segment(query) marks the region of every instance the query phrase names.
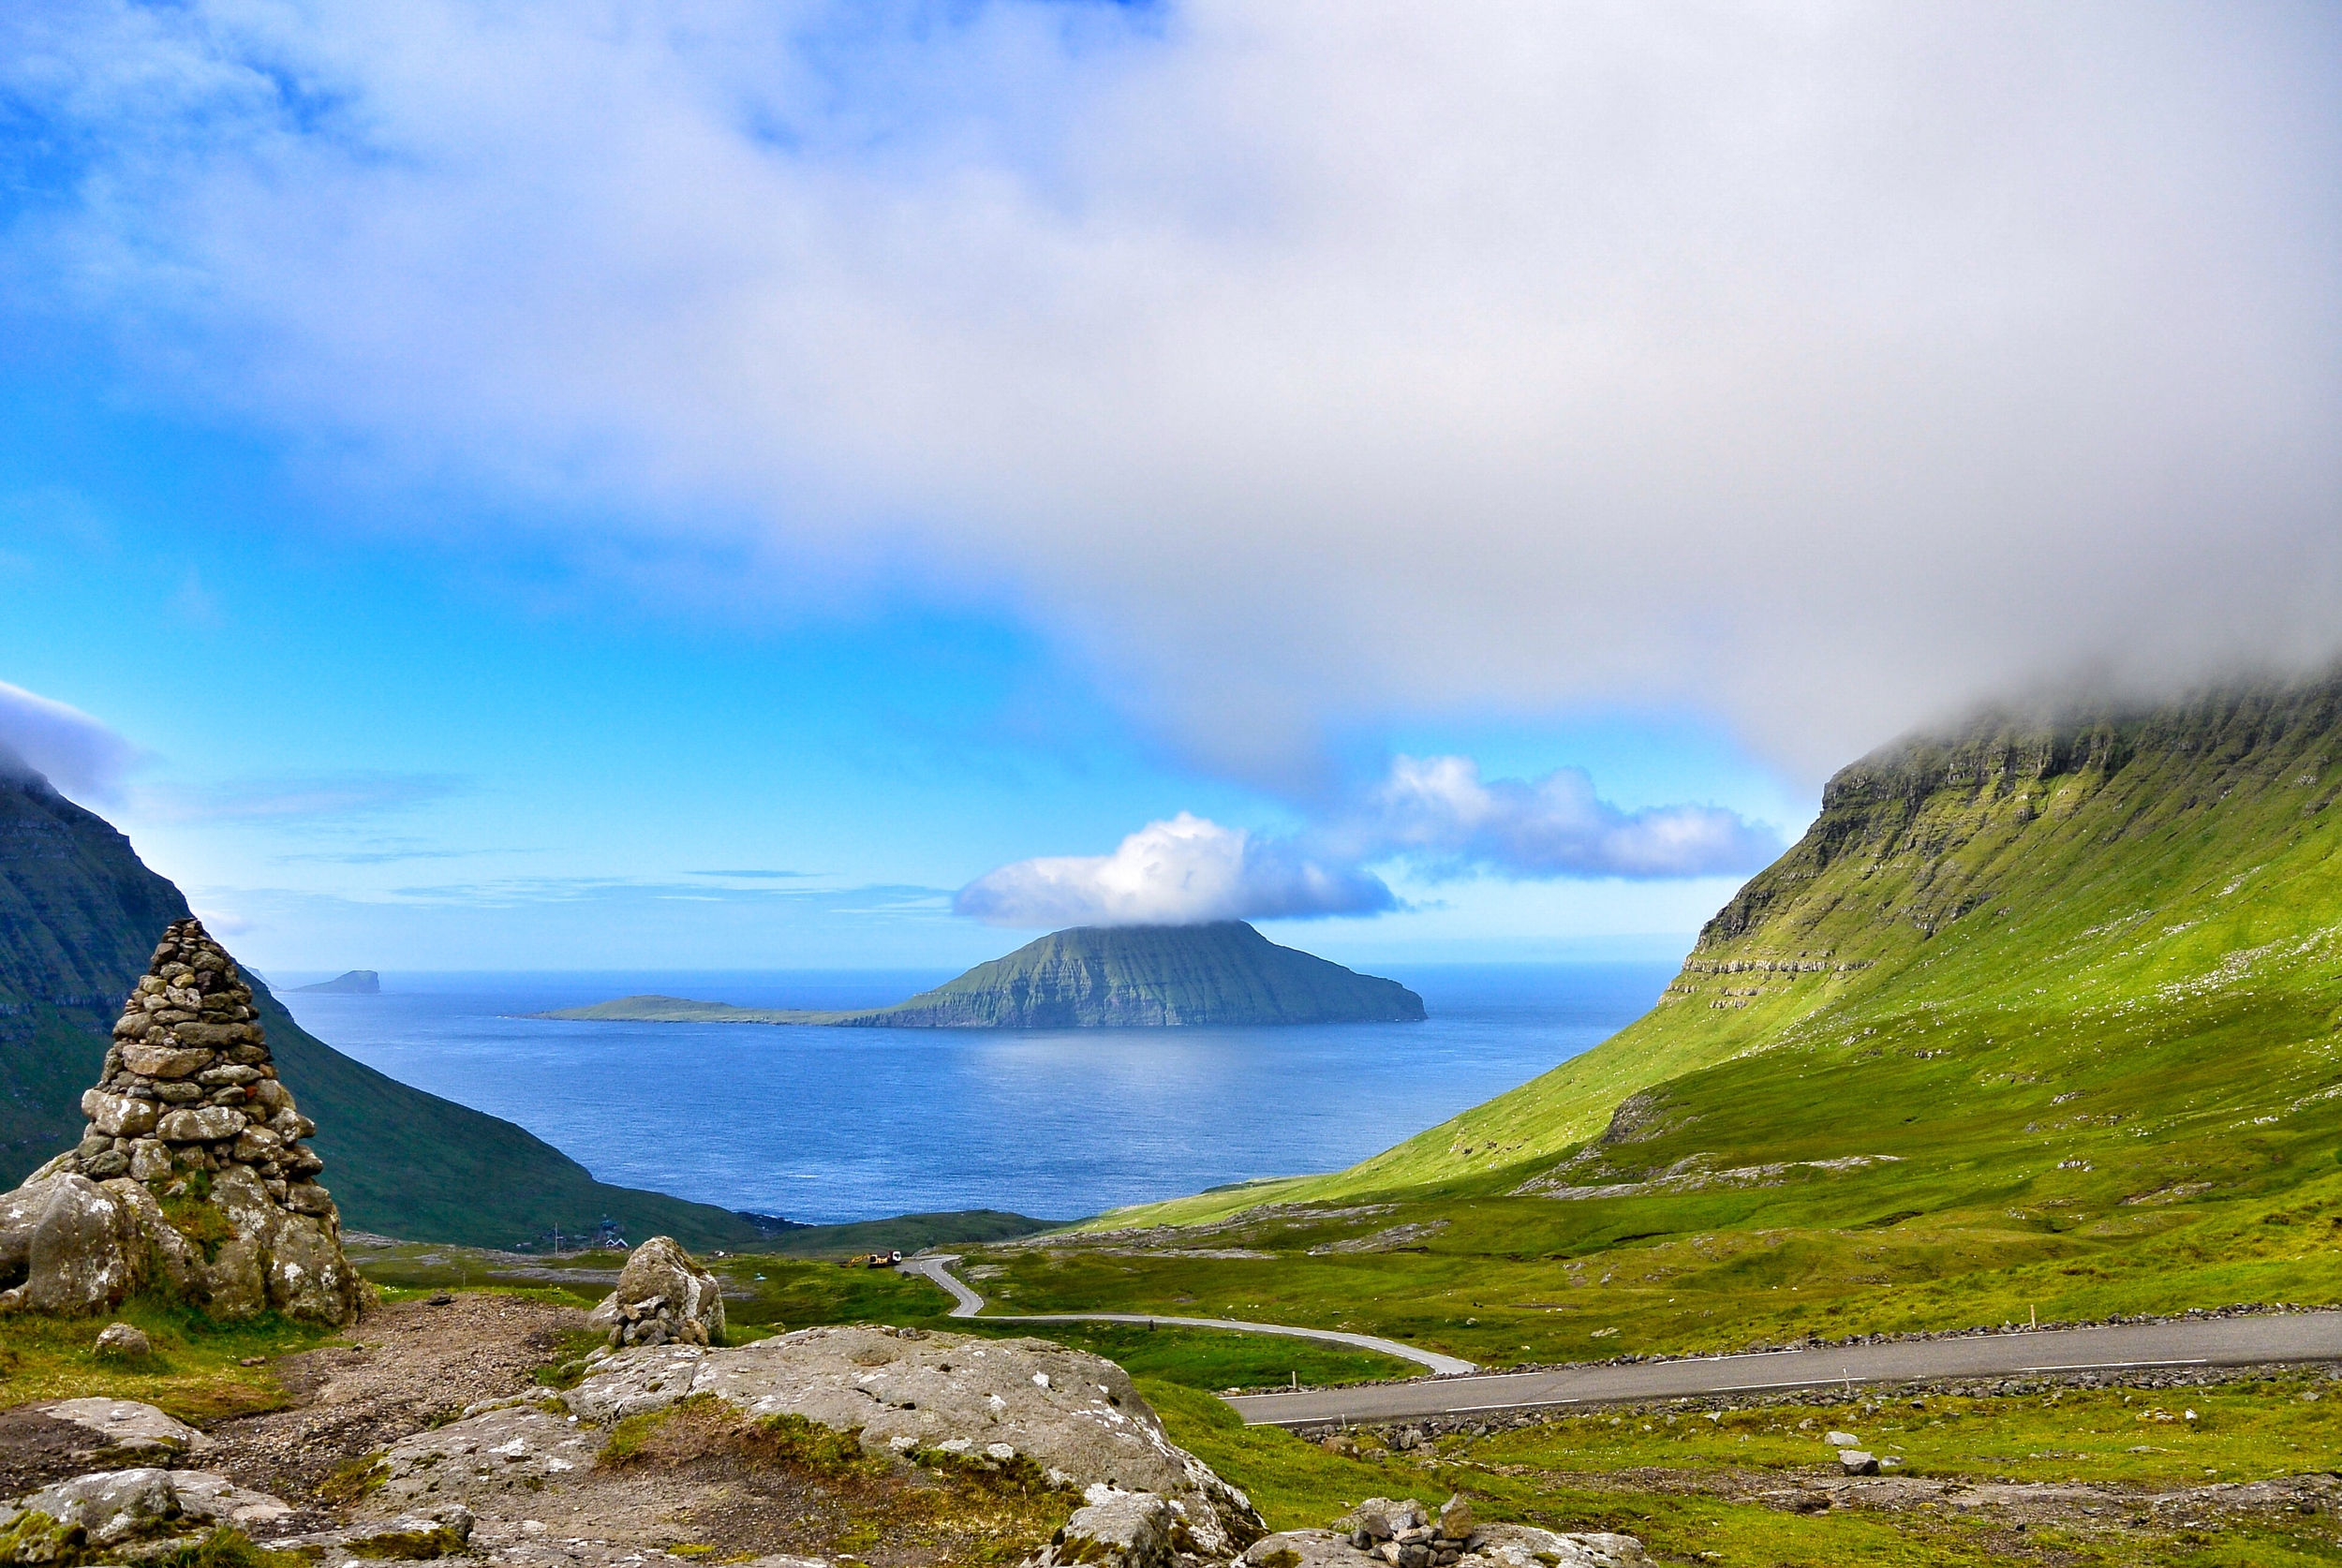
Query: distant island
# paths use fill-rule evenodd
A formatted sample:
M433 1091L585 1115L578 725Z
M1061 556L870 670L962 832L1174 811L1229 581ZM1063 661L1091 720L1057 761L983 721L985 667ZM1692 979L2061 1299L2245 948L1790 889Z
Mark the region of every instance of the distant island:
M380 991L378 971L355 969L329 981L289 988L298 993L361 995L378 995Z
M709 1022L830 1027L1079 1028L1422 1021L1426 1015L1421 997L1394 981L1363 975L1314 955L1275 944L1243 922L1180 926L1078 927L1052 934L891 1008L854 1012L753 1009L662 996L639 996L535 1015L566 1021Z

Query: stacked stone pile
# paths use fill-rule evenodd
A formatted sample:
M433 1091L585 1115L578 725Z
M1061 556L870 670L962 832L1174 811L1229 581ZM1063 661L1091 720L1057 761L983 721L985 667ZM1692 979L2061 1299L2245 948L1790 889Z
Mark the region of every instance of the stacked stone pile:
M358 1281L340 1246L338 1215L329 1192L315 1180L324 1162L304 1141L317 1131L278 1080L248 986L231 959L193 918L170 925L117 1021L99 1083L82 1097L89 1129L77 1147L44 1165L19 1190L0 1198L0 1306L63 1311L99 1310L143 1285L164 1284L217 1313L239 1316L270 1308L338 1324L354 1316Z
M277 1077L253 1002L253 994L226 953L191 919L170 925L124 1007L99 1085L82 1095L82 1108L91 1126L78 1148L44 1168L43 1175L71 1172L99 1181L126 1175L144 1183L241 1165L258 1174L272 1201L299 1214L333 1216L332 1198L313 1181L324 1161L300 1142L316 1132Z
M725 1330L725 1311L719 1281L670 1236L653 1236L630 1255L615 1290L588 1315L589 1325L606 1331L609 1349L636 1345L658 1346L672 1342L701 1346L720 1343Z

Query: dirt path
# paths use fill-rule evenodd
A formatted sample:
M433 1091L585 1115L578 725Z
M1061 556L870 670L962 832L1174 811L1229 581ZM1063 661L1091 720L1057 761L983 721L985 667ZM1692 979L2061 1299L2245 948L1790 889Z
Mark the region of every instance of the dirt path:
M533 1369L554 1358L564 1334L584 1329L583 1311L483 1293L466 1293L440 1306L409 1301L369 1311L347 1345L285 1357L274 1368L295 1407L219 1424L200 1462L232 1474L240 1483L304 1505L315 1502L318 1489L340 1466L460 1413L469 1405L519 1393L530 1383Z

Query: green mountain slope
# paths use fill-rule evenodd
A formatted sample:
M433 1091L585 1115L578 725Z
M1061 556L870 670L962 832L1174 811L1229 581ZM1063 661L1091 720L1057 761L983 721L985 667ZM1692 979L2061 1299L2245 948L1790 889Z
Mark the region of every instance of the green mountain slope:
M1195 926L1082 927L1057 932L891 1008L853 1013L760 1010L660 996L641 996L547 1013L549 1018L609 1021L715 1022L907 1028L1110 1028L1214 1025L1271 1025L1422 1020L1421 998L1395 982L1359 974L1324 959L1270 942L1246 923L1227 922Z
M0 1185L10 1185L82 1135L79 1095L97 1078L114 1017L164 926L190 912L176 887L143 865L124 835L37 780L0 778ZM664 1231L697 1246L754 1245L761 1232L723 1209L596 1182L581 1165L517 1126L402 1085L334 1050L301 1028L258 978L247 973L278 1070L319 1131L313 1143L328 1163L323 1178L353 1229L507 1248L552 1228L585 1233L608 1215L634 1235Z
M1395 982L1359 974L1324 959L1270 942L1247 924L1227 922L1193 926L1082 927L1053 933L886 1012L887 1023L958 1027L1067 1028L1284 1024L1422 1020L1421 998Z
M1401 1330L1479 1358L1741 1345L1758 1330L1861 1331L2265 1300L2342 1299L2342 678L2288 686L2234 687L2161 707L1990 717L1883 749L1836 776L1812 831L1712 920L1659 1005L1604 1045L1348 1171L1108 1214L1092 1227L1117 1229L1214 1225L1213 1249L1252 1248L1271 1260L1084 1268L1025 1263L1012 1278L1026 1309L1191 1297Z
M1623 1100L1684 1074L1786 1048L1832 1052L1861 1062L1881 1060L1885 1036L1957 1039L2041 1077L2098 1070L2168 1074L2176 1064L2157 1055L2243 1012L2267 1020L2289 1079L2329 1071L2328 1045L2342 945L2342 815L2329 810L2342 783L2342 678L2284 688L2235 688L2152 710L2102 709L2044 717L1990 713L1949 733L1906 739L1850 765L1829 781L1820 815L1802 839L1707 924L1678 977L1651 1013L1599 1047L1344 1173L1255 1190L1248 1200L1332 1197L1454 1179L1557 1154L1603 1130ZM1183 1200L1179 1217L1229 1210L1225 1201ZM2274 1020L2293 1013L2294 1038Z

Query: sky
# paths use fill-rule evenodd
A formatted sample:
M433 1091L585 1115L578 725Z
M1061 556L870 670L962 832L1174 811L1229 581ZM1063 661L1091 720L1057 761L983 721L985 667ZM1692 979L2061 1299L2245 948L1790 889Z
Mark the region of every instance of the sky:
M2342 652L2342 19L2321 5L912 5L45 0L0 17L0 747L116 823L259 969L956 967L1062 923L1256 918L1277 938L1357 962L1667 955L1810 820L1828 773L1877 744L1979 703L2085 686L2153 694L2231 671L2318 669Z

